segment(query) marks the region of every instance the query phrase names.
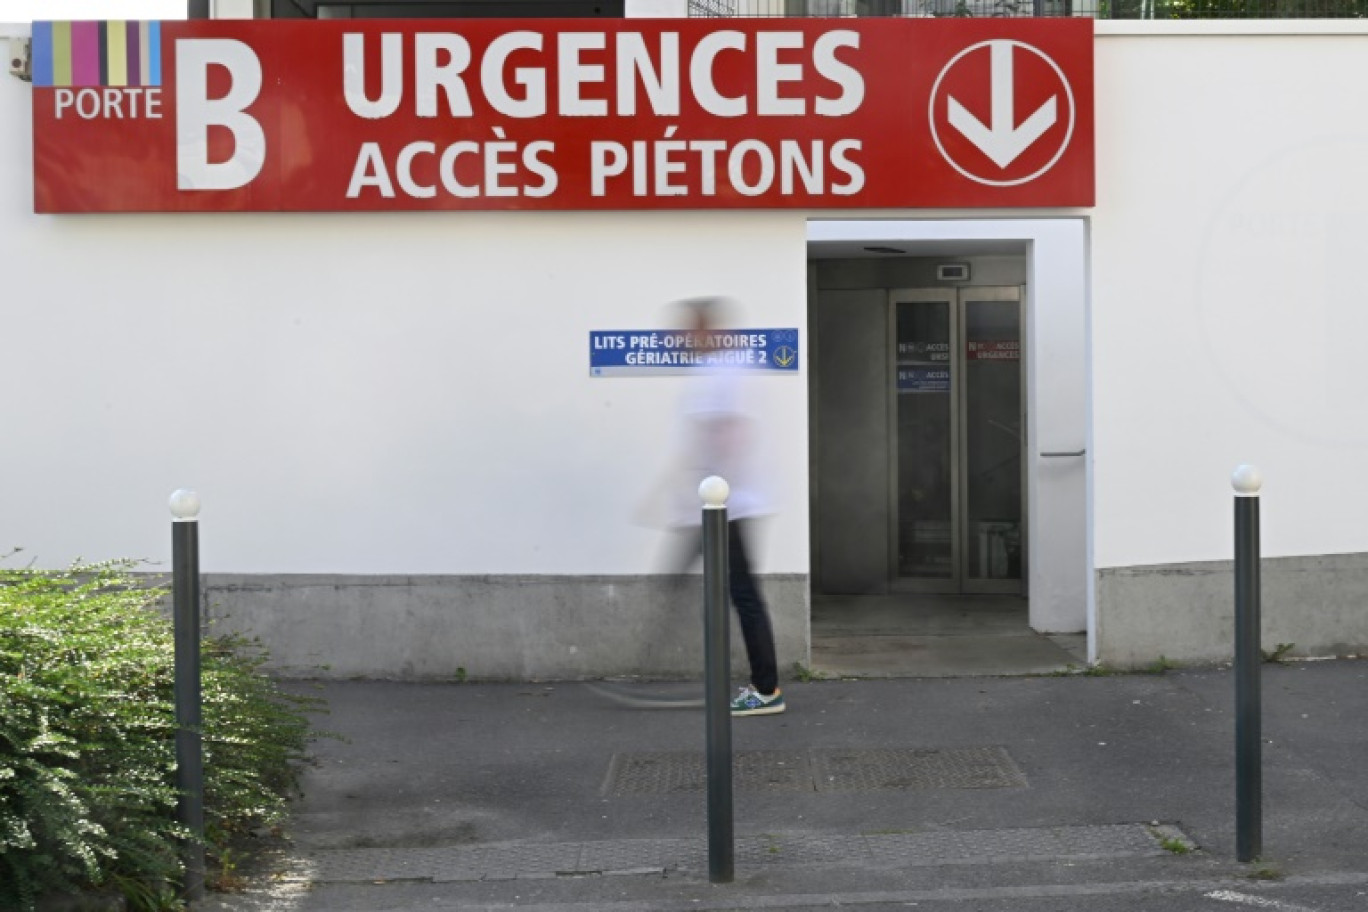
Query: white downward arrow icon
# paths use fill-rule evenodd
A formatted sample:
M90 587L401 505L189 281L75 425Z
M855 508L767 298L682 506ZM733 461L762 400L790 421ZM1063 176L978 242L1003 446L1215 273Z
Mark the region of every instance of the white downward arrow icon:
M948 97L948 121L1000 168L1005 168L1055 124L1058 118L1057 96L1052 96L1021 124L1016 125L1013 56L1013 42L1005 40L989 41L991 57L991 127L985 125L953 97Z

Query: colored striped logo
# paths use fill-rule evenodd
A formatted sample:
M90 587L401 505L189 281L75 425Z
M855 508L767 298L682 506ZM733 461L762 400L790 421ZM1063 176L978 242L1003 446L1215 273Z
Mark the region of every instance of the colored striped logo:
M78 22L34 22L32 33L32 73L34 86L59 87L115 86L161 86L161 22L112 21L106 22L82 21Z

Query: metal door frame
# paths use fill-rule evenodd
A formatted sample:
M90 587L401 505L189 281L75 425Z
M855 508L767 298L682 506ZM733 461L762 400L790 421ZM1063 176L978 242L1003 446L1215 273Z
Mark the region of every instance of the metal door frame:
M1026 424L1027 416L1025 294L1024 286L955 286L951 287L891 289L888 293L888 343L885 354L890 391L887 397L888 445L888 489L890 493L888 540L889 588L890 592L941 594L1025 594L1027 579L1028 530ZM1021 493L1021 559L1022 575L1020 580L988 580L971 578L967 571L969 544L967 489L963 482L968 473L967 432L967 374L965 369L966 295L979 302L1014 301L1018 304L1018 321L1021 355L1017 365L1021 374L1019 386ZM899 509L897 412L899 400L897 388L897 305L901 303L946 303L949 311L952 429L950 445L951 487L951 576L944 579L922 579L899 576Z

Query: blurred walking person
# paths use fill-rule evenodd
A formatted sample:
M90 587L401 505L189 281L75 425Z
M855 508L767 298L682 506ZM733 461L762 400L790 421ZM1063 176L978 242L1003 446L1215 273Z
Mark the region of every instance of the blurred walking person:
M687 527L678 571L685 572L701 557L701 518L696 493L698 483L712 474L728 481L729 593L738 615L750 668L750 684L742 688L731 704L732 716L770 715L785 712L785 699L779 687L774 636L768 611L753 574L750 547L757 518L773 512L765 492L765 476L757 464L758 422L746 407L744 368L730 361L722 327L724 300L710 296L682 301L688 344L703 363L694 368L686 387L681 410L681 442L683 465L693 486L681 485L677 495L680 501L675 512L679 525Z

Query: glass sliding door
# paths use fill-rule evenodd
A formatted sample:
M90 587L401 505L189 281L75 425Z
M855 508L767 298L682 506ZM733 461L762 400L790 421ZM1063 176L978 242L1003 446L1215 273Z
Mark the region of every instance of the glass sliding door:
M894 550L892 565L900 579L922 582L925 591L948 591L955 586L957 555L954 527L956 464L953 352L957 335L954 298L943 293L899 299L892 308L895 357L895 395L891 397L894 455L891 460L896 522L890 540Z
M1021 592L1023 558L1023 467L1024 431L1020 296L1017 289L968 289L960 291L960 316L962 321L964 390L960 402L962 425L962 478L964 565L964 592Z
M1021 290L1016 287L895 291L890 304L894 396L890 396L890 486L893 493L890 544L895 589L953 593L1021 593L1024 543L1023 475L1024 423L1021 347Z

